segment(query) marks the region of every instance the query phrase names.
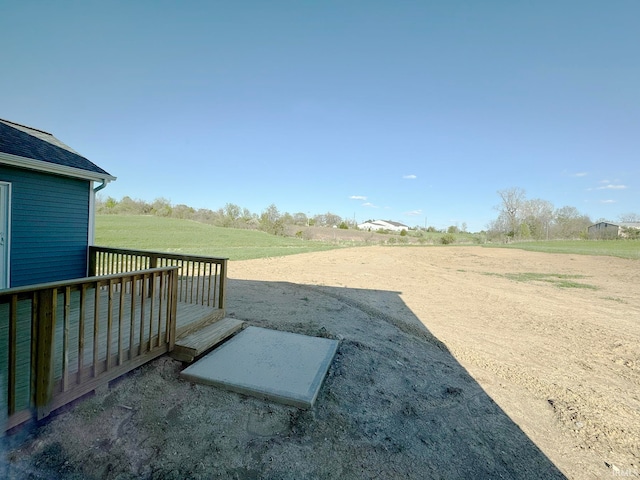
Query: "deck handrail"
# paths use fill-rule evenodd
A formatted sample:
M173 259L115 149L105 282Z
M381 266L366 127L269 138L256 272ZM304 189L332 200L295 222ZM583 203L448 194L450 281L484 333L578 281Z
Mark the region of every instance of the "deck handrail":
M109 381L173 349L176 336L178 266L166 266L157 268L68 280L0 290L0 350L7 353L0 357L0 418L6 418L6 424L0 424L0 432L11 428L33 417L44 418L52 411Z
M97 275L79 278L53 282L48 282L5 289L0 289L0 298L7 295L27 293L48 288L58 288L75 285L81 283L110 280L122 277L122 273L134 273L134 271L129 272L123 272L115 274L105 275ZM166 270L166 266L159 268L152 268L135 271L136 274L144 274L161 270Z
M104 275L120 273L147 268L170 266L178 266L178 300L182 302L204 305L219 309L223 311L225 306L228 258L143 250L98 246L89 246L89 275Z

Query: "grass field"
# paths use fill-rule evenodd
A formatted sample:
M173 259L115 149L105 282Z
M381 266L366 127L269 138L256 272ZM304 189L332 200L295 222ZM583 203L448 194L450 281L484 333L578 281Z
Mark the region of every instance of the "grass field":
M103 246L182 253L228 258L232 260L239 260L280 256L339 248L340 245L323 242L311 242L296 238L275 236L259 231L227 228L223 228L187 220L147 216L100 215L96 217L96 233L95 244Z
M258 231L218 227L187 220L149 216L97 215L95 245L126 248L184 253L227 258L237 260L280 256L341 248L350 245L365 245L366 241L346 243L337 241L304 240L300 238L276 236ZM612 240L608 241L560 241L526 242L507 244L485 244L491 248L512 248L551 253L602 255L633 259L640 259L640 240ZM426 248L430 245L419 246L413 245L409 248ZM361 232L364 239L372 236L368 233ZM385 238L389 236L377 234L376 239ZM343 231L334 233L347 233Z
M632 259L640 259L640 240L561 240L557 241L525 242L507 244L486 245L487 247L506 248L512 248L549 253L559 253L610 256Z
M581 282L577 282L576 279L582 279L586 277L583 275L577 275L550 273L518 272L520 273L508 273L504 274L490 273L486 273L486 275L503 277L520 282L543 282L551 284L559 288L580 288L597 290L597 287L593 285Z

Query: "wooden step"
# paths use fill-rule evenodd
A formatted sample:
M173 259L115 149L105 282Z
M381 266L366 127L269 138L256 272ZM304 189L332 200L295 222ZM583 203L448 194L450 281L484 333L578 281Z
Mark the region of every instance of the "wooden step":
M170 353L172 357L178 360L191 363L194 359L235 333L242 329L245 322L227 317L210 324L198 330L176 340L174 348Z

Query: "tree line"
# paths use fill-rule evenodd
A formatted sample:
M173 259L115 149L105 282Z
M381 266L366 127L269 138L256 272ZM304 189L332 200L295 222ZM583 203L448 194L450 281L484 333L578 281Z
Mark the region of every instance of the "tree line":
M301 212L294 213L280 212L274 203L258 214L232 203L227 203L224 207L214 210L203 208L198 209L182 204L172 205L169 200L161 197L149 202L125 196L120 200L98 196L96 200L96 213L101 214L150 215L191 220L222 227L260 230L277 235L284 235L287 226L315 226L349 228L358 228L353 219L344 219L330 212L311 216ZM550 202L539 198L527 199L525 190L517 187L497 191L501 201L497 208L499 216L487 226L487 230L479 233L489 241L522 240L587 239L587 228L594 223L611 220L599 219L593 222L589 216L578 211L575 207L567 206L557 208ZM462 230L455 225L443 230L438 230L431 226L425 229L415 226L415 230L431 232L439 231L452 234L466 232L466 223L462 223ZM620 216L619 222L640 222L640 215L633 213ZM640 231L633 228L634 238Z
M254 213L235 204L227 203L224 207L214 210L203 208L198 209L182 204L172 205L170 201L161 197L149 202L125 196L119 201L111 197L103 198L99 196L96 200L96 210L97 214L146 215L151 215L191 220L222 227L260 230L277 235L283 235L287 225L308 226L336 226L344 228L356 228L352 221L344 220L339 216L330 212L309 216L301 212L291 214L287 212L281 213L275 204L271 204L259 214Z
M517 240L580 239L588 238L588 227L593 224L604 221L614 223L609 220L599 219L593 222L589 216L579 212L574 206L564 206L556 209L551 202L539 198L527 199L525 190L517 187L497 191L502 202L497 206L500 215L488 225L488 233L490 237L503 236L509 239ZM634 213L630 213L620 216L619 222L640 222L640 216Z

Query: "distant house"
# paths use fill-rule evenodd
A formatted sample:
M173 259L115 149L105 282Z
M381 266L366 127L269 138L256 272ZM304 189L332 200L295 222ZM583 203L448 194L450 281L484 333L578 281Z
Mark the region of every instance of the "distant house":
M0 119L0 289L83 277L87 276L88 262L87 246L93 244L94 207L95 193L116 178L76 152L49 133L33 128Z
M388 220L375 220L373 221L368 221L358 225L358 229L371 231L384 230L395 231L399 232L403 230L408 230L409 227L401 223Z
M627 237L629 229L636 229L640 230L640 222L620 222L618 223L600 222L588 227L588 234L589 238L599 239L610 238Z

